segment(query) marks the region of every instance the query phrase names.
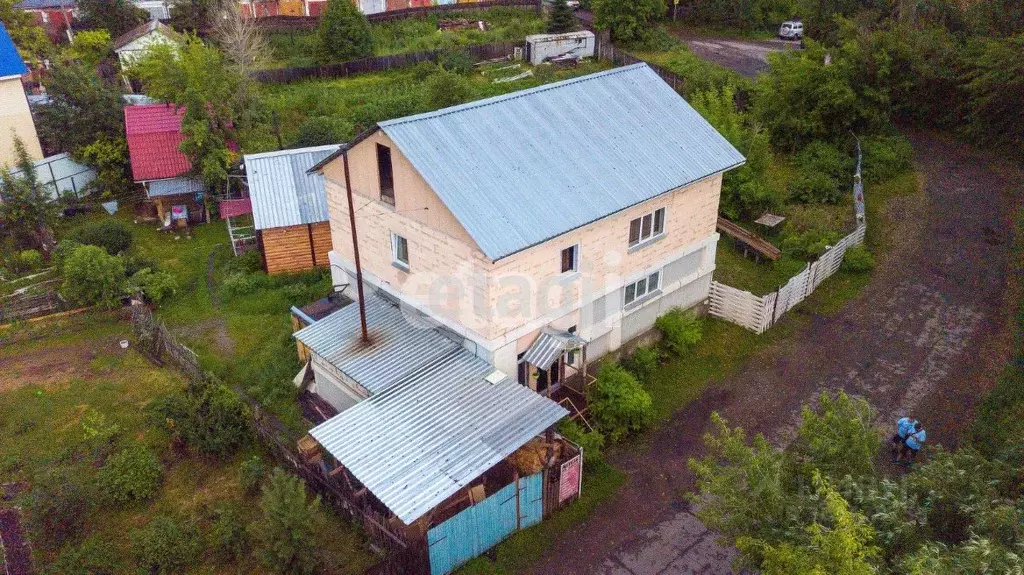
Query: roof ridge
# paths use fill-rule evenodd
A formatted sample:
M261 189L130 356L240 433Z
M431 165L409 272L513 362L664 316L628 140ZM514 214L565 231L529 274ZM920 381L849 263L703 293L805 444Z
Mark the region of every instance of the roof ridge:
M288 155L293 155L323 151L335 151L339 149L342 144L329 144L327 145L314 146L299 148L292 148L273 151L255 153L242 155L244 159L258 159Z
M438 110L380 122L377 125L382 128L431 119L480 108L554 90L600 78L641 69L652 70L645 61L629 65L602 71L553 83L542 85L484 99L465 103Z

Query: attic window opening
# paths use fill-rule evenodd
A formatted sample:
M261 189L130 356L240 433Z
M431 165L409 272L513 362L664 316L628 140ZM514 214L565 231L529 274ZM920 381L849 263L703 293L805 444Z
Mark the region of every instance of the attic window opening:
M395 206L394 184L392 167L391 152L389 147L377 143L376 148L378 173L380 189L380 200Z
M566 248L561 251L561 273L569 273L578 271L579 267L579 244L575 244Z

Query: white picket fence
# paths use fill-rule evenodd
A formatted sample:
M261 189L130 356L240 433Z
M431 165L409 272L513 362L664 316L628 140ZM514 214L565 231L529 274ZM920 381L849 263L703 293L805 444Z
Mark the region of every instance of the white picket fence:
M711 315L739 325L759 334L765 332L787 312L809 296L826 279L839 270L846 252L851 245L863 244L866 228L865 223L860 223L855 231L838 242L816 261L811 263L800 273L793 277L783 286L773 293L763 296L758 296L746 291L731 287L716 281L712 281L709 295Z

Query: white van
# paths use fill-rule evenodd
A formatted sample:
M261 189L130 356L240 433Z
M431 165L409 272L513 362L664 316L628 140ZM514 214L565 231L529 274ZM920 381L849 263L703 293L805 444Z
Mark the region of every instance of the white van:
M803 36L803 23L800 21L787 21L781 24L779 31L779 38L785 40L800 40Z

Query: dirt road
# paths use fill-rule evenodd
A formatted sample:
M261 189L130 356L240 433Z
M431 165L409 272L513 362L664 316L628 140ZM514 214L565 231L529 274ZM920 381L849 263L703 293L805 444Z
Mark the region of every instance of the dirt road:
M770 40L747 40L720 38L694 34L689 32L676 32L677 36L684 41L693 53L702 58L724 67L729 68L746 77L752 78L768 70L768 57L770 53L799 48L799 42L793 42L776 39Z
M728 574L734 550L721 548L682 502L681 494L694 486L685 461L703 453L702 437L712 410L720 412L732 423L781 443L793 431L800 407L824 389L842 389L865 397L878 408L884 422L912 407L928 428L930 442L954 446L982 393L991 386L1010 350L1011 339L1004 297L1011 230L1009 185L1022 176L993 170L989 159L931 134L912 135L918 168L926 179L924 196L892 200L887 209L898 239L866 288L833 317L810 317L794 336L756 354L737 373L713 387L651 435L649 448L637 448L616 455L612 462L630 476L617 499L597 509L586 523L564 535L530 573L552 575Z

